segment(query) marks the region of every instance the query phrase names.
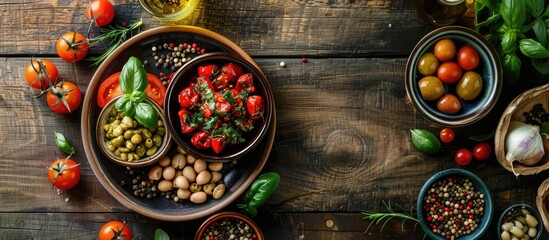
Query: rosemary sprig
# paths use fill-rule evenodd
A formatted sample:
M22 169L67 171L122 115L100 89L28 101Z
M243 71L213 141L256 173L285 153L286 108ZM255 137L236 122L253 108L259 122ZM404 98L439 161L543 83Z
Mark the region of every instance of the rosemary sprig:
M104 60L119 46L127 39L130 33L139 28L143 24L142 20L139 20L128 27L120 26L122 25L110 26L107 28L101 28L101 34L98 36L87 40L91 43L101 42L106 40L110 40L109 47L104 53L99 56L95 57L90 57L85 60L94 62L89 66L96 66L100 64Z
M414 232L419 223L418 219L414 217L412 208L408 214L403 211L403 213L396 212L389 202L388 204L382 201L384 206L388 212L381 212L383 213L378 212L364 211L362 213L364 217L363 218L371 221L366 230L367 233L370 228L374 223L378 224L383 221L383 224L380 230L381 233L384 228L389 221L394 218L398 218L402 219L401 226L403 232L404 230L404 224L407 220L417 222L414 226ZM397 204L394 204L401 210L403 209Z

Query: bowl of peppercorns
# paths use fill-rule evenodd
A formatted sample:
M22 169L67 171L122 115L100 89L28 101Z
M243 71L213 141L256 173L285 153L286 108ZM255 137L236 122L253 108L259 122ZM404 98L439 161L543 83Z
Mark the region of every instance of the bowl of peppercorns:
M475 174L466 170L460 169L448 169L437 173L430 177L423 185L419 193L417 203L417 213L420 225L427 235L432 239L442 240L445 239L455 239L459 240L470 239L479 239L487 231L494 214L492 198L490 191L484 182Z
M221 212L210 217L201 225L195 236L195 240L214 239L224 240L233 239L264 240L261 230L253 220L242 214L235 212Z

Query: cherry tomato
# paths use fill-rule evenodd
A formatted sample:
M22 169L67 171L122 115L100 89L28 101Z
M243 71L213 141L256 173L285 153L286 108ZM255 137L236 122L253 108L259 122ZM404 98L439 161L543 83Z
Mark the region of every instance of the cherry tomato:
M250 118L245 118L247 119L238 119L238 121L235 121L236 126L241 130L245 132L250 132L254 127L254 120Z
M216 138L211 138L211 146L213 151L217 154L218 154L225 148L226 144L225 139L224 139L220 137L214 137Z
M470 46L464 46L458 51L457 60L458 63L461 68L465 70L471 70L475 68L479 65L479 56L476 50Z
M468 149L462 148L457 151L455 155L455 162L460 166L465 166L469 164L472 160L472 154Z
M229 76L229 81L232 82L236 81L243 73L243 69L238 65L234 63L230 62L232 63L228 63L222 66L221 71L222 73L230 75Z
M119 240L131 240L132 238L132 234L131 230L125 223L118 221L112 221L105 223L101 228L98 233L98 240L110 240L114 239Z
M208 133L201 131L197 131L191 138L191 143L196 147L200 149L207 149L211 147L211 140Z
M443 39L438 41L435 45L434 49L434 53L437 59L444 62L452 60L455 56L456 51L456 47L453 41L449 39Z
M47 94L47 103L51 110L56 113L61 114L65 114L70 113L74 111L78 108L80 104L82 99L82 95L80 89L74 84L69 82L63 81L65 82L58 82L55 87L50 89Z
M453 141L455 137L455 135L454 130L453 130L450 128L443 128L440 132L439 136L441 141L445 143L449 143Z
M454 62L445 62L439 66L437 73L438 78L444 83L447 84L452 84L456 82L460 79L462 74L462 70L458 64Z
M210 109L207 103L203 103L201 106L201 110L203 113L203 117L206 118L210 118L214 112L213 109Z
M473 152L474 157L478 160L484 160L488 159L491 155L492 151L491 145L485 142L483 142L475 145Z
M107 0L94 0L87 6L85 14L88 20L93 18L96 23L99 27L102 27L108 25L113 19L115 15L115 11L113 5Z
M200 99L200 95L198 93L194 88L189 86L181 91L178 96L178 101L181 107L185 108L189 108L197 104Z
M250 90L253 85L253 75L250 73L246 73L248 74L244 74L239 77L236 83L236 89L240 90L241 91L246 90Z
M230 80L231 76L229 74L225 73L220 73L222 74L218 74L212 82L212 83L214 86L215 90L219 91L220 90L226 89L229 85Z
M196 130L196 127L191 125L193 124L191 122L192 117L191 113L190 113L185 109L181 109L178 113L179 119L180 117L181 127L181 131L183 134L187 134L191 133Z
M98 105L102 108L110 101L118 96L123 94L120 88L119 78L122 72L118 72L113 74L103 81L100 86L98 92L97 101ZM159 78L152 74L147 73L148 85L145 91L147 95L161 106L163 105L166 89Z
M57 41L56 46L56 51L60 58L68 62L78 62L86 56L88 52L89 45L86 38L83 35L76 32L67 32L60 37Z
M216 112L223 116L223 115L227 115L232 109L232 108L231 104L227 101L227 99L222 96L218 93L215 93L215 108Z
M214 75L217 74L218 70L218 66L213 64L209 65L203 66L199 66L198 69L198 76L202 76L208 78L209 78Z
M263 99L261 96L257 95L251 95L253 96L249 96L246 102L247 111L252 120L256 120L261 118L263 117L264 107Z
M454 114L458 113L461 109L461 103L457 97L451 94L445 94L438 100L437 105L437 109L442 112L445 113L450 114Z
M50 85L50 82L53 86L57 82L58 74L58 70L55 64L48 60L39 60L34 61L28 65L25 72L25 76L28 83L34 88L42 90L46 90ZM40 64L45 68L41 70Z
M48 177L50 182L56 187L61 190L67 190L72 188L77 185L80 179L81 173L80 165L72 159L58 159L53 162L50 167L48 171Z

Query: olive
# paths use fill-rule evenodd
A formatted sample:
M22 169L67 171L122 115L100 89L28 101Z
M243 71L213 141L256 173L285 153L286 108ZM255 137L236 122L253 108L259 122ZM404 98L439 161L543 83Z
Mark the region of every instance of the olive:
M131 139L133 135L134 135L133 130L126 130L128 131L124 132L124 135L123 135L125 139Z
M151 156L155 154L157 152L158 148L155 146L153 146L147 150L146 153L147 156Z
M145 141L145 145L147 148L151 148L154 144L152 139L151 138L147 138Z
M198 184L194 182L190 184L189 189L190 191L194 193L194 192L198 192L202 190L202 186L198 185Z
M458 98L455 96L451 94L446 94L440 98L437 103L437 107L439 111L440 111L447 114L455 114L461 110L461 104Z
M418 66L418 70L422 75L426 76L430 76L435 74L439 65L439 63L437 59L433 53L432 52L428 52L424 54L419 58Z
M146 151L146 147L145 147L144 143L141 143L137 145L135 152L139 157L143 157L144 156Z
M160 147L162 143L162 137L156 134L154 135L153 136L152 140L155 146Z
M462 75L462 76L458 83L457 82L456 89L457 95L461 98L465 100L474 100L480 93L483 87L483 81L481 76L477 73L472 71L469 71Z
M135 134L130 138L132 139L130 139L132 143L137 144L141 143L142 139L142 138L140 134Z
M418 83L421 95L424 100L431 101L435 100L441 97L444 93L444 87L441 80L437 77L433 76L429 76L422 78Z

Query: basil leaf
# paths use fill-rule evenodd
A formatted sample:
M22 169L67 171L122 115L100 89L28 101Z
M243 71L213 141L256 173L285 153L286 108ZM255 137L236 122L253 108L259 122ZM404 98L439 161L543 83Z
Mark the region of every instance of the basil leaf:
M532 58L545 58L549 57L549 50L548 50L538 42L532 39L521 39L519 43L521 52L526 56Z
M512 30L511 30L504 33L501 43L502 47L504 53L510 53L515 51L517 46L517 38L516 31Z
M247 191L242 198L243 204L239 204L238 207L243 208L245 213L254 216L257 214L257 208L261 206L267 200L277 187L280 182L280 177L277 173L269 172L261 175L255 180Z
M130 99L132 102L137 103L141 102L145 100L147 96L145 92L143 91L135 91L131 93Z
M531 60L533 65L539 73L546 75L549 74L549 60L545 59L537 58L532 58Z
M129 99L128 95L124 95L124 96L119 98L116 102L115 105L115 109L119 111L124 111L125 105L130 101L130 97Z
M432 133L426 130L422 129L411 129L411 136L412 142L415 146L417 150L426 154L434 154L440 150L441 146L441 144L438 138Z
M142 102L138 103L135 109L135 113L133 117L140 123L146 127L150 129L153 129L157 127L158 121L158 114L152 105L148 103Z
M170 237L169 236L164 230L160 229L156 229L155 234L154 240L170 240Z
M516 1L518 0L503 0L500 6L500 13L506 25L507 25L511 28L517 29L525 23L526 19L526 9L525 2L522 0Z
M527 8L527 9L532 16L536 18L540 16L544 11L544 0L525 0L525 4Z
M58 148L64 152L68 154L74 154L75 152L74 148L70 145L62 133L54 132L54 136L55 142Z
M545 134L549 133L549 122L544 122L541 127L539 132L541 133L545 133Z
M148 82L146 72L143 67L141 62L138 58L131 56L123 67L121 73L119 81L120 81L120 87L122 92L126 94L130 94L134 91L144 91L147 86Z
M495 5L493 0L476 0L475 3L475 9L477 6L477 4L479 4L483 6L485 6L493 12L495 12L497 13L499 9L496 4Z
M123 110L126 115L126 116L133 117L135 114L137 103L134 102L130 100L125 105Z
M501 19L501 15L500 14L496 14L494 15L493 15L488 18L483 22L479 23L476 24L477 27L483 27L488 25L494 22L496 22L500 20Z
M483 134L469 137L469 139L474 141L479 142L485 141L495 136L495 132L493 129L491 132L487 134Z
M543 14L544 17L549 17L549 5L547 5L547 6L544 13Z
M519 57L514 53L509 53L511 54L505 54L503 61L503 65L504 75L505 79L511 82L515 82L520 78L521 61Z
M543 46L547 46L547 31L546 26L544 22L541 18L537 18L534 23L532 27L536 36L538 42Z

